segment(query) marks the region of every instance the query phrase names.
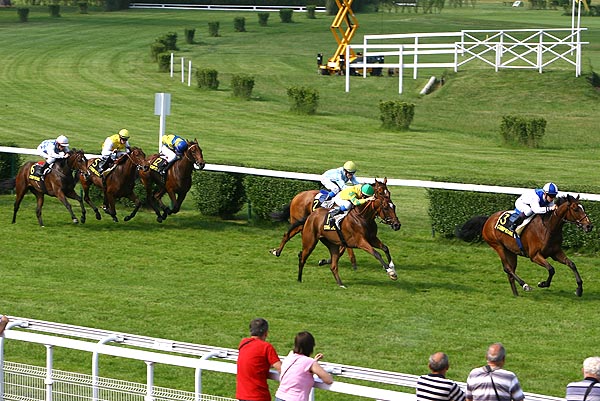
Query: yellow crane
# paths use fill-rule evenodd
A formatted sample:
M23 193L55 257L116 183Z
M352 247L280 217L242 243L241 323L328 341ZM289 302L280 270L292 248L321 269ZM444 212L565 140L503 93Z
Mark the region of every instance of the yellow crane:
M338 11L334 19L330 28L333 35L338 45L334 54L327 62L327 64L322 64L322 56L319 55L318 61L321 74L328 75L338 73L344 68L344 63L348 63L354 61L357 57L354 51L350 50L350 60L344 60L346 49L354 35L358 27L358 21L351 8L353 0L336 0Z

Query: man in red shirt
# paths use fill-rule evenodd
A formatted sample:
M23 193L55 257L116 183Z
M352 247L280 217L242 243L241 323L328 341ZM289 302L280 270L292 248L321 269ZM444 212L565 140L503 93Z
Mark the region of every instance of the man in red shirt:
M271 401L271 396L267 380L270 368L272 367L280 373L281 366L281 362L273 346L265 340L268 334L268 322L264 319L258 318L250 321L250 337L242 340L238 348L236 398L241 401Z

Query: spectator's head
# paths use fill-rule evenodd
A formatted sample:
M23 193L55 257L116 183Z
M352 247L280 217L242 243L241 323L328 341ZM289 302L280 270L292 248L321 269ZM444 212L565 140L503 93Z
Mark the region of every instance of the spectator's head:
M449 362L448 357L445 353L441 352L436 352L429 357L429 365L430 370L434 373L444 373L448 370L449 366Z
M583 373L585 377L594 377L600 381L600 357L589 357L584 360L583 365Z
M268 328L268 323L265 319L261 318L256 318L251 321L249 327L250 331L250 335L253 336L261 337L266 336L269 326Z
M486 358L490 364L502 366L504 364L506 353L504 346L500 343L495 343L490 345L487 351Z
M304 331L297 334L295 338L294 353L301 354L306 356L310 356L313 352L315 344L315 340L311 333L307 332L308 331Z

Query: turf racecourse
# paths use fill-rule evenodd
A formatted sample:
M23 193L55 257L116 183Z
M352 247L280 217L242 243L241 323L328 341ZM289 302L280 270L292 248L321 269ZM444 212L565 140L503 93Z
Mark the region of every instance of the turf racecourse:
M397 80L355 80L350 95L344 95L341 77L321 77L315 74L314 55L333 46L327 17L311 21L295 15L296 23L283 27L272 14L268 30L259 30L254 14L246 14L248 32L236 36L226 22L239 14L135 11L81 15L64 7L61 19L49 19L46 7L33 8L28 24L17 24L15 9L0 9L2 120L0 138L29 148L58 133L67 133L74 146L97 152L104 136L126 126L134 136L132 143L147 150L155 147L158 118L152 115L154 92L172 92L172 114L167 120L168 129L200 139L207 162L317 173L349 157L358 162L363 175L423 179L448 175L491 183L514 176L544 181L551 177L562 187L595 182L599 165L597 125L598 94L584 79L574 79L569 69L541 73L474 69L457 74L447 73L447 87L423 99L416 95L430 75L405 82L405 98L418 104L412 131L403 134L379 131L376 104L382 97L396 99ZM302 285L296 282L298 239L294 239L279 259L266 252L279 241L285 227L247 222L243 215L229 222L199 216L189 198L182 213L159 225L147 210L128 223L90 220L84 225L73 226L61 204L49 197L44 207L45 229L37 226L33 196L26 196L15 225L10 224L13 196L0 196L0 231L2 242L3 313L224 347L236 347L251 318L264 315L272 324L270 339L282 355L290 350L295 332L309 329L317 338L317 348L329 361L417 374L425 372L427 355L441 349L451 354L450 378L464 381L470 368L482 364L487 344L500 340L508 347L508 368L517 372L526 391L562 396L567 382L578 378L582 359L597 352L598 327L593 316L599 305L598 256L567 253L576 261L584 281L584 298L574 297L575 282L569 269L559 265L552 287L513 297L496 255L485 246L442 240L431 235L423 189L394 188L393 195L403 227L398 233L381 226L381 237L392 249L400 279L392 283L371 257L358 251L359 270L353 273L344 258L340 274L349 289L338 289L328 268L314 266L325 253L320 246L309 260ZM552 10L528 13L491 3L471 9L448 9L439 15L388 13L359 15L362 33L413 32L493 27L566 26L569 19ZM217 67L222 84L220 91L205 93L158 73L148 54L149 45L160 33L198 26L197 44L187 46L180 40L181 54L193 58L195 65ZM501 114L528 113L546 118L549 122L543 148L532 150L501 146L497 132ZM284 88L299 83L319 87L322 97L318 115L306 118L289 114ZM229 80L233 72L256 75L255 99L243 103L231 98ZM146 368L110 359L101 362L101 374L140 381ZM588 31L584 69L598 68L598 19L583 19ZM156 384L192 389L191 372L158 367ZM56 368L87 371L90 359L58 349ZM233 378L211 375L203 388L217 395L233 396ZM518 272L532 286L547 276L543 269L521 259ZM17 360L43 363L43 353L11 344L6 351ZM206 37L206 23L221 19L221 38ZM340 399L320 392L319 399Z

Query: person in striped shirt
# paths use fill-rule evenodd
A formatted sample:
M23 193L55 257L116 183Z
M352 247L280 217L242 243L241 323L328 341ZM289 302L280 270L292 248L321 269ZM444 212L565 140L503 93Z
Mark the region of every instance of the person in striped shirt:
M454 382L446 378L445 375L449 368L449 363L448 356L442 352L436 352L429 357L429 362L428 366L431 372L429 374L420 376L417 382L416 389L416 395L417 401L465 401L465 395L461 388Z
M467 379L467 386L466 397L467 401L522 401L525 397L517 377L513 372L503 369L505 362L506 351L504 347L501 343L495 343L489 346L486 356L487 360L487 365L472 370Z
M566 397L567 401L600 401L600 357L589 357L584 360L582 371L584 378L582 381L574 382L568 384L566 390Z

